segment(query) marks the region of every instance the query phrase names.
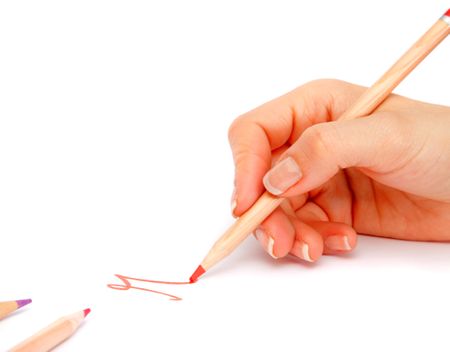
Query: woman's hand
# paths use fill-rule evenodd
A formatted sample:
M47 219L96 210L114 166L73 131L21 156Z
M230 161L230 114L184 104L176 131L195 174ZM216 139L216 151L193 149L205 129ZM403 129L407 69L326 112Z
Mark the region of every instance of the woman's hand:
M336 80L320 80L306 84L237 118L230 127L229 138L235 162L235 190L232 201L233 214L238 217L247 210L266 189L273 194L288 198L261 225L254 233L271 255L277 258L291 254L308 261L316 261L323 254L332 254L350 251L355 247L358 233L409 240L450 241L450 108L428 104L392 95L372 115L348 121L338 121L339 116L355 101L365 88Z

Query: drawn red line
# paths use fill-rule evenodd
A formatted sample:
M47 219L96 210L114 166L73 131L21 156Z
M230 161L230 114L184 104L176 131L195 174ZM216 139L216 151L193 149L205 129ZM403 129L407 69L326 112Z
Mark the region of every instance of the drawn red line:
M182 298L171 294L160 291L144 288L140 287L132 286L129 280L159 284L178 285L185 285L194 283L192 282L177 282L165 281L145 279L129 277L123 275L115 274L116 277L120 279L123 283L123 285L119 284L108 284L107 286L112 289L121 290L125 290L134 289L153 293L163 295L168 297L172 300L177 301L182 300Z

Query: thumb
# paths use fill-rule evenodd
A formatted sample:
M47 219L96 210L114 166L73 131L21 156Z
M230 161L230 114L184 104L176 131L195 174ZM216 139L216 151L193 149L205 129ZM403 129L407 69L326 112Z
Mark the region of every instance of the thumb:
M386 113L376 113L371 116L348 121L327 122L314 125L304 131L298 139L284 154L273 168L266 173L263 180L265 188L274 195L282 195L287 197L305 193L322 185L330 179L341 169L352 167L361 167L374 172L386 172L392 169L393 165L405 151L404 135L402 130L398 124L392 122L396 120Z

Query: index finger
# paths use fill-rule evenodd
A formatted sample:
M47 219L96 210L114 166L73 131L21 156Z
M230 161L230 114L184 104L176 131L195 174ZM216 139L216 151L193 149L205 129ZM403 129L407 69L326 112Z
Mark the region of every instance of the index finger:
M362 93L363 88L343 82L334 80L321 80L308 83L292 91L238 117L231 125L228 134L235 165L235 185L233 214L240 217L258 198L265 190L261 179L271 167L273 152L284 146L290 146L301 134L304 130L314 124L336 119L358 95Z

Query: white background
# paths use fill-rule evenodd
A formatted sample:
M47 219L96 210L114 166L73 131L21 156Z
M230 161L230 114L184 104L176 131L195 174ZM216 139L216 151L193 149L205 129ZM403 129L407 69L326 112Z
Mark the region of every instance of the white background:
M186 280L218 236L232 223L229 206L234 170L227 140L227 127L236 116L305 82L319 78L337 78L369 86L448 8L448 1L341 0L295 1L2 1L0 9L0 301L32 297L34 303L0 322L0 348L1 352L61 316L91 306L92 312L76 335L57 349L61 351L279 351L283 350L308 351L449 350L450 282L450 244L412 243L361 236L357 250L347 257L325 257L311 266L292 259L273 261L252 238L194 285L164 289L184 298L179 303L146 292L110 290L106 285L117 282L114 273L163 280ZM443 42L395 91L416 99L449 105L450 40Z

